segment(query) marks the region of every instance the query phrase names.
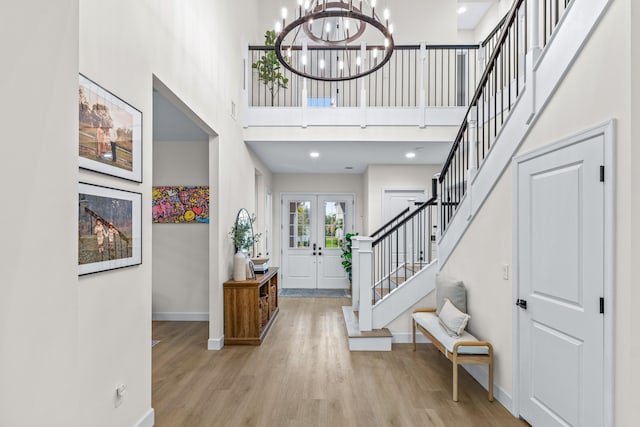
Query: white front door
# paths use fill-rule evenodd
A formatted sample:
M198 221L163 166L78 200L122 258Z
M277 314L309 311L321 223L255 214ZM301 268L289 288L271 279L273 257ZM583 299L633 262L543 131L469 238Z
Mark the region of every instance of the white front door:
M348 277L342 265L342 244L345 234L353 232L353 218L354 196L349 194L298 194L282 196L282 258L283 288L349 289Z
M600 311L604 288L604 185L600 180L600 166L604 164L604 141L601 135L588 140L517 160L517 227L519 323L519 399L521 416L534 426L604 426L604 318Z

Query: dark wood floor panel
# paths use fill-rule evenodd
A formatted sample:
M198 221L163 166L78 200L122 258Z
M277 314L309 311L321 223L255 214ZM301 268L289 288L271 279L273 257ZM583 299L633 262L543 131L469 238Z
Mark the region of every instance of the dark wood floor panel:
M349 352L341 306L349 304L350 300L333 298L283 298L279 301L280 313L261 346L226 346L220 351L207 351L208 327L207 322L153 322L153 338L161 340L153 349L153 405L156 416L156 427L262 426L267 427L322 427L455 426L501 427L528 425L511 416L498 402L487 402L485 390L462 369L460 377L460 402L451 401L451 364L430 345L420 345L415 353L409 344L393 345L393 352Z

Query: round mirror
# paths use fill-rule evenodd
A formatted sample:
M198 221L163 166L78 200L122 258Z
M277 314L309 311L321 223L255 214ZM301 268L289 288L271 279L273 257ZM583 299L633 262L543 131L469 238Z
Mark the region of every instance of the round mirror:
M236 251L238 250L249 253L251 256L253 253L253 247L255 238L253 228L253 222L251 217L247 210L243 208L238 213L234 227L233 234L233 238Z

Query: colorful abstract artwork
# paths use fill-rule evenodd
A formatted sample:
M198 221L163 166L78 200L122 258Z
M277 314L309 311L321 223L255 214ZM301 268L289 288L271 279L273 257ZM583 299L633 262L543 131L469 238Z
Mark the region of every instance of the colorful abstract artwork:
M209 223L209 187L203 186L159 186L153 188L152 199L152 214L154 223Z

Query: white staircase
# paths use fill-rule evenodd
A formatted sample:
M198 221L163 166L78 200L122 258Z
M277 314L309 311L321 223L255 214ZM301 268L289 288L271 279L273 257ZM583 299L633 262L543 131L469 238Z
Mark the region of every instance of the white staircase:
M438 259L433 256L428 257L429 263L411 276L402 274L393 275L397 269L412 270L402 267L397 263L389 267L382 278L374 278L378 256L374 248L374 239L365 236L353 239L352 267L353 279L352 306L344 308L346 322L351 325L350 350L390 351L391 346L375 344L376 335L386 335L384 328L435 289L435 276L454 250L469 225L525 138L529 127L560 83L606 7L608 0L573 0L559 26L554 30L551 44L540 46L538 0L528 0L528 2L516 1L512 10L512 22L523 22L525 7L529 15L529 33L517 35L520 40L529 39L528 52L516 55L527 64L522 71L523 75L506 81L517 81L522 87L518 90L516 99L506 95L505 106L499 109L489 107L504 95L512 83L489 94L489 98L477 97L469 110L461 131L440 179L440 192L458 193L456 199L438 200L438 214L445 212L446 218L439 217L437 221L444 231L439 236L437 251ZM490 143L490 152L475 153L481 143L478 130L484 131L484 125L495 126L498 115L506 112L506 117ZM478 123L479 111L486 110L487 123ZM449 167L452 159L459 165L467 163L467 168ZM487 66L487 76L493 81L491 66ZM352 334L354 342L361 335L368 339L352 344ZM491 58L497 61L500 54L499 49ZM520 32L527 27L519 25ZM468 128L467 136L461 136Z

